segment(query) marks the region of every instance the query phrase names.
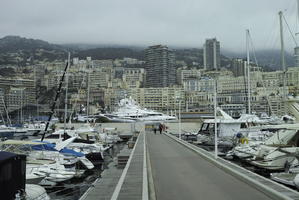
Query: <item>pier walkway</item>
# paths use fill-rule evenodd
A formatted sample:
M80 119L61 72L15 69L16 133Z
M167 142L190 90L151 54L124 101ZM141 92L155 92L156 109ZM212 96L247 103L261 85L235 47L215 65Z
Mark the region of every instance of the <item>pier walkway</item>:
M94 183L94 187L90 188L82 197L80 200L94 200L98 199L125 200L137 200L141 199L146 200L177 200L186 199L191 200L195 199L228 200L268 200L272 199L295 200L299 200L299 193L286 187L258 175L221 158L214 159L213 154L193 145L181 140L170 134L156 134L142 130L132 150L122 152L130 156L124 169L117 169L112 167L103 173L102 177Z
M95 181L94 186L89 189L79 200L142 200L140 199L147 200L148 198L148 185L147 176L146 157L144 156L146 151L145 140L145 133L142 129L132 150L126 149L119 154L122 155L130 155L130 156L124 169L116 168L114 167L115 163L111 163L109 169L104 171L102 175L99 179Z
M241 200L247 200L271 199L271 198L218 168L198 155L194 152L183 146L165 135L161 135L147 134L147 143L152 170L153 177L156 196L157 199L170 200L189 199L187 200L198 199Z

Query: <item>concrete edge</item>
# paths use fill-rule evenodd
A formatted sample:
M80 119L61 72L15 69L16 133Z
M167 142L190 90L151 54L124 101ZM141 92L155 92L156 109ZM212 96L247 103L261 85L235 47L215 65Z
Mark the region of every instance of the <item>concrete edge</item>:
M149 191L148 189L149 195L149 199L152 200L156 200L155 186L154 183L153 179L152 168L149 154L148 149L146 146L147 150L146 152L147 154L147 169L148 179L148 183Z
M112 192L111 200L117 200L119 194L125 178L129 167L131 163L132 158L134 154L137 144L138 143L140 138L140 134L139 134L134 146L133 150L132 150L129 158L124 169L118 182L113 193Z
M268 187L261 183L237 171L236 171L225 165L224 165L219 161L221 158L217 158L220 159L218 160L211 158L207 156L194 147L189 145L190 144L175 137L167 133L164 135L166 135L172 139L185 146L191 150L195 152L205 159L213 164L219 168L223 170L242 181L251 186L255 188L268 196L273 199L278 200L292 200L291 198L285 195L284 195L277 191L273 189Z
M85 200L88 194L93 190L94 190L94 187L96 184L97 183L103 180L102 179L102 178L105 174L105 170L104 170L101 175L101 176L97 178L94 182L90 184L90 186L83 194L79 199L80 200ZM113 164L114 166L113 160L112 162L108 164L108 168L110 168Z
M92 191L94 189L94 185L100 180L100 177L96 179L84 193L79 199L80 200L85 200L90 191Z
M143 185L142 192L142 200L148 200L149 198L148 182L147 163L148 165L147 160L147 156L146 141L146 137L145 133L141 133L144 134L143 139L143 180L142 187Z

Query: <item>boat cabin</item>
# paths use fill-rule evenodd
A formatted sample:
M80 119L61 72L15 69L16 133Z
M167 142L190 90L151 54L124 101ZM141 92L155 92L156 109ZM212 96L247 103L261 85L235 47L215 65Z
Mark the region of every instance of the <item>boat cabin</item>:
M270 146L289 147L299 147L299 129L281 129L283 130L278 130L274 135L267 140L266 139L265 145Z
M15 199L17 193L21 192L25 192L26 160L26 156L24 155L20 155L8 152L0 152L0 195L1 199Z
M217 135L220 137L232 137L242 130L243 129L248 127L249 126L248 123L235 120L217 120ZM213 119L211 120L205 120L198 132L197 134L208 135L214 135L215 127L215 120Z

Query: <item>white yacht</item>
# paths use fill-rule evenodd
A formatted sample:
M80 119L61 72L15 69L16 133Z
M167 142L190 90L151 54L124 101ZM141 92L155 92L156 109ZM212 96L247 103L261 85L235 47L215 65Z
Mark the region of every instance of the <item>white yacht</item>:
M117 122L126 122L147 121L173 121L178 119L176 117L167 115L160 112L152 111L154 110L149 110L145 108L141 108L132 98L126 98L121 100L120 101L118 110L110 114L101 114L99 115L106 118L110 121Z
M272 136L272 137L265 141L265 144L260 146L255 155L250 163L255 166L266 169L271 170L284 170L288 164L295 160L298 155L299 145L299 124L291 124L282 126L280 127L285 128L280 130Z

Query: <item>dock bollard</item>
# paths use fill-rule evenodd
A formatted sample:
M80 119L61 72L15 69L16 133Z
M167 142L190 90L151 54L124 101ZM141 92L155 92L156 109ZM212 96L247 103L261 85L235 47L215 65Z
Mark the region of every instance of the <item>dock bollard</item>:
M135 143L135 141L128 141L128 148L131 149L134 147Z
M133 134L132 140L135 142L137 139L140 132L139 131L135 131Z

